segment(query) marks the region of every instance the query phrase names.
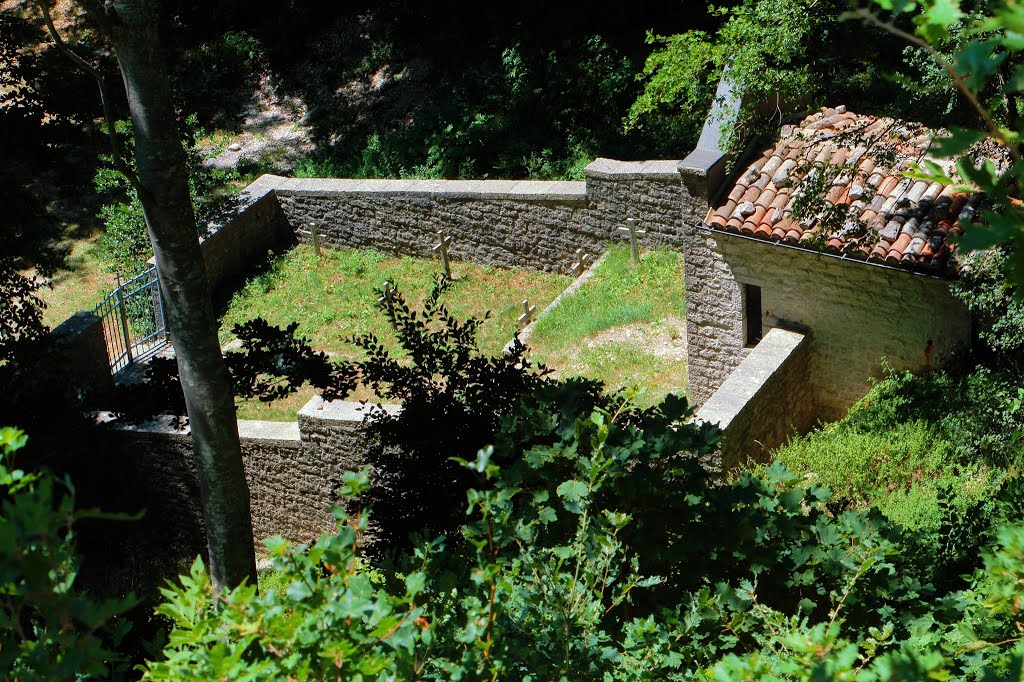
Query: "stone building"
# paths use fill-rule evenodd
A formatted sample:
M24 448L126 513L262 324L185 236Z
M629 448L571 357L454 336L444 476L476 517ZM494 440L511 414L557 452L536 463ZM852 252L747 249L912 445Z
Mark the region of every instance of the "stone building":
M781 422L756 441L766 452L795 430L804 431L816 421L838 419L888 368L917 370L943 364L969 343L971 324L967 309L951 295L948 285L955 272L952 238L973 216L979 200L941 184L909 179L902 173L925 157L932 138L928 130L889 119L857 115L841 107L823 109L794 126L784 127L778 140L716 192L706 216L685 227L689 394L708 420L718 420L730 407L715 396L725 384L756 380L731 377L774 330L790 330L806 337L800 344L781 343L787 358L758 359L761 381L793 353L801 354L800 380L781 383L776 395L760 395L752 420ZM686 181L686 161L679 167Z

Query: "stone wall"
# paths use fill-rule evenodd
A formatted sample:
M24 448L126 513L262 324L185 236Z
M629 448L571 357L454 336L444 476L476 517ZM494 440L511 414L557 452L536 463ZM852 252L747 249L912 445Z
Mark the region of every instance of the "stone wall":
M697 413L696 420L717 424L724 430L724 438L719 450L722 471L728 471L748 461L765 462L770 459L770 451L783 443L794 433L802 433L812 425L815 417L814 406L806 389L809 367L808 338L799 333L776 328L769 331Z
M341 502L339 492L343 472L357 470L366 464L369 441L363 427L364 412L360 403L314 399L299 412L297 422L238 421L245 471L250 493L253 530L257 551L262 548L262 539L279 534L295 542L304 543L313 541L323 533L335 529L332 508ZM136 425L118 426L110 442L136 466L139 481L150 488L143 497L151 501L147 510L147 524L157 524L162 536L175 553L193 554L204 551L205 544L198 486L189 430L176 428L173 417L164 416Z
M723 384L730 373L738 366L749 350L744 347L743 307L742 290L725 258L716 235L710 235L698 229L693 222L687 229L684 266L686 301L688 396L694 405L701 405ZM773 254L765 243L762 258L766 259Z
M87 311L79 311L52 330L53 348L41 361L44 366L37 376L58 377L69 385L78 387L87 404L92 405L108 396L113 389L114 385L109 366L108 355L101 318Z
M704 403L751 351L744 347L743 284L761 287L763 331L779 326L812 331L807 391L813 396L820 419L836 420L869 389L872 379L883 377L886 368L916 370L941 365L969 343L971 326L968 311L949 293L947 281L913 273L709 231L703 227L691 226L687 246L687 281L690 397L698 404Z
M274 189L286 220L300 241L309 241L315 223L322 245L347 248L374 248L387 253L430 257L437 231L443 229L454 238L450 251L454 259L505 267L522 267L567 273L578 248L594 254L602 252L609 240L626 238L616 230L628 216L639 219L649 234L641 241L680 246L685 193L681 195L677 161L622 162L599 158L586 169L586 182L507 181L499 180L285 180Z
M248 186L217 215L207 226L200 245L212 294L216 298L226 298L242 278L271 251L293 240L290 229L281 212L274 190L286 181L283 177L264 175Z

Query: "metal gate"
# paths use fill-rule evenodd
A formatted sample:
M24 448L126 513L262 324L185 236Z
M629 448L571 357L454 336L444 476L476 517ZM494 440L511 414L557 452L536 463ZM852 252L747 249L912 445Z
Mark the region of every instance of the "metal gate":
M101 318L108 351L108 357L112 374L141 359L148 357L167 345L167 331L161 294L155 266L151 266L139 274L123 282L118 274L116 288L94 309L93 313Z

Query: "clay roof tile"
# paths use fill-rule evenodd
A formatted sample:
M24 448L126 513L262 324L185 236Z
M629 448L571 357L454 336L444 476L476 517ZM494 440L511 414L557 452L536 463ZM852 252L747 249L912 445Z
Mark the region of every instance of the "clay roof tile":
M839 107L814 113L797 126L784 126L781 138L741 172L724 203L709 215L711 223L716 228L789 243L814 244L821 234L832 234L823 247L828 251L909 268L942 268L951 263L954 250L946 240L961 231L960 224L968 224L978 212L978 201L943 184L908 178L902 172L926 156L931 134L922 126L869 116L860 116ZM829 182L822 199L834 206L849 205L841 229L829 224L838 212L825 210L818 216L793 217L795 200L810 186L810 180Z

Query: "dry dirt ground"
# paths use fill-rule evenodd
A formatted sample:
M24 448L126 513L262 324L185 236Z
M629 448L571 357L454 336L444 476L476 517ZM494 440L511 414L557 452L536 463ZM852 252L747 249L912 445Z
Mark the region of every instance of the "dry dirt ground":
M248 109L241 133L232 137L229 144L219 146L212 141L206 147L213 154L205 163L212 167L224 169L236 167L239 163L254 164L270 168L276 172L287 173L293 170L299 159L314 148L308 129L302 122L306 112L306 105L298 97L280 97L276 93L269 77L265 75L261 78L259 86Z
M604 345L617 344L627 344L646 354L665 359L674 363L687 361L687 342L685 321L674 316L658 322L622 326L603 331L586 340L587 347L593 349Z

